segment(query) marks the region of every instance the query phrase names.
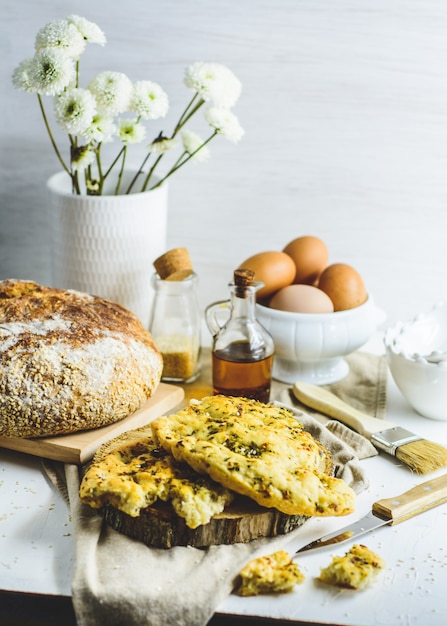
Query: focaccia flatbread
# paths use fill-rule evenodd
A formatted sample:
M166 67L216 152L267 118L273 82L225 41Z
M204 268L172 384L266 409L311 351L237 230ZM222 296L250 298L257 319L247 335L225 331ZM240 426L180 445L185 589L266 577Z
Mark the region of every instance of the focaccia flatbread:
M198 474L186 464L178 462L165 450L154 443L149 426L127 432L107 444L106 451L97 453L82 480L80 488L80 500L94 508L99 508L109 504L132 517L139 516L141 509L148 507L158 499L170 503L177 514L184 519L188 527L195 528L202 524L208 523L212 516L223 511L224 507L232 501L233 495L230 491L203 475Z
M276 508L284 513L311 516L345 515L354 511L355 493L345 482L329 475L331 467L330 456L323 446L307 432L288 409L271 404L264 404L254 400L216 395L191 402L186 408L173 415L158 418L151 425L155 440L179 461L186 462L196 471L210 476L213 480L238 493L250 497L262 506Z

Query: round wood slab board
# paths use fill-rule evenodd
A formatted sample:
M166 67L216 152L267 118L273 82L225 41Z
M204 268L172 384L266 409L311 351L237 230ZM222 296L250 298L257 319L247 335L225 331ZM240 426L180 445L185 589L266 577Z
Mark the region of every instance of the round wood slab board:
M139 517L134 518L108 505L103 510L104 519L114 529L151 547L164 548L189 545L200 548L218 544L244 543L257 539L285 534L302 525L309 518L302 516L285 514L275 509L267 509L250 500L239 495L225 511L213 517L210 522L195 529L189 528L183 519L176 515L169 505L161 502L142 510Z

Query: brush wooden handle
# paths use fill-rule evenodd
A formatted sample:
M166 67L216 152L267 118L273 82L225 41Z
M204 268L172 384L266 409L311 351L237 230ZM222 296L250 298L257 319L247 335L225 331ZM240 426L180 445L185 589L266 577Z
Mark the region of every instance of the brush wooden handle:
M441 504L447 502L447 473L437 478L425 482L412 488L401 495L390 498L380 500L374 503L372 507L372 511L381 518L394 520L390 523L396 524Z
M305 405L319 411L340 421L368 439L370 439L372 434L395 427L395 425L384 420L372 417L349 405L331 392L312 383L296 382L293 386L293 392L296 398Z

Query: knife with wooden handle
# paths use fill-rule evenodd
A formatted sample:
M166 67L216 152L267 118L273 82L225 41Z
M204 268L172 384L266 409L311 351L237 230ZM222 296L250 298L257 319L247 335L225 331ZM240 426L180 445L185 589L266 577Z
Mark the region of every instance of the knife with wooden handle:
M397 496L376 501L372 506L372 510L363 518L337 531L328 534L302 547L295 553L294 557L303 553L351 540L384 525L392 525L397 524L437 506L447 502L447 473L441 476L422 483Z

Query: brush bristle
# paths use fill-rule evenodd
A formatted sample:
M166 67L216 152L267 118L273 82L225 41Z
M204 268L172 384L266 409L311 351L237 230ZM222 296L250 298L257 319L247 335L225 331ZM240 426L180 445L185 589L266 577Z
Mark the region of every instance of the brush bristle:
M422 439L408 443L398 447L396 451L396 457L414 471L419 474L427 474L447 465L447 448L436 443Z

